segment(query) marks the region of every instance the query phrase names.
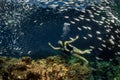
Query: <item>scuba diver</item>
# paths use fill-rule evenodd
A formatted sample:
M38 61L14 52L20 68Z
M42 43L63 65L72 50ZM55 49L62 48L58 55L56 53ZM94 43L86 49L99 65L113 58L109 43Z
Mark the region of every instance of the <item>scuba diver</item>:
M68 41L62 41L60 40L58 41L59 47L55 47L49 42L48 41L49 46L53 48L55 50L59 50L63 52L67 55L71 56L71 55L76 57L84 61L86 65L87 64L88 64L87 58L86 60L84 57L80 56L80 54L92 53L91 52L92 50L91 49L85 50L84 51L80 50L77 48L71 45L70 43L72 43L78 39L79 37L80 36L76 36L76 38L70 38L70 40Z

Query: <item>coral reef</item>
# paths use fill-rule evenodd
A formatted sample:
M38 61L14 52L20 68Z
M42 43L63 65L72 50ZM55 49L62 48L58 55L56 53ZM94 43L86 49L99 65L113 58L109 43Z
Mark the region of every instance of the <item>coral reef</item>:
M93 80L98 80L96 79L103 80L120 80L120 57L118 56L114 57L116 58L109 60L111 61L96 61L98 62L94 65L96 65L96 69L92 71L93 73L92 74L94 78L95 79L90 79Z
M92 68L88 66L89 65L83 65L82 61L81 60L77 58L72 56L71 58L67 59L57 55L58 56L51 56L44 59L39 59L33 60L33 59L29 57L25 57L17 59L16 58L0 57L0 80L95 80L99 79L106 80L119 80L120 78L120 61L120 57L117 57L111 61L97 61L97 63L95 64L96 63L91 64L92 66L96 64L96 68Z
M12 59L6 62L9 63L3 66L7 66L3 68L5 69L2 69L1 67L0 72L3 72L0 75L1 80L90 80L91 74L91 68L87 65L82 65L80 61L75 61L71 62L64 59L63 57L59 56L52 56L45 59L35 60L33 60L29 57L25 57L21 59L15 60L17 59L12 58ZM4 61L7 61L2 58L0 60L0 64L5 64ZM11 63L12 60L12 65Z

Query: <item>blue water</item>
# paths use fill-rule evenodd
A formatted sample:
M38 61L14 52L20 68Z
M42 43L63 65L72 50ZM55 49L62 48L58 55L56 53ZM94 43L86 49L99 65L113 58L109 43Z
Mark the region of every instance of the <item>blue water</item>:
M101 58L108 59L114 57L115 53L120 51L118 50L120 50L118 46L119 43L118 40L119 39L114 31L115 31L120 28L114 24L110 22L109 26L114 26L114 27L110 33L106 33L107 28L103 27L107 24L105 23L101 25L91 20L89 21L85 20L75 21L74 18L78 18L81 15L85 15L84 19L89 18L87 19L91 19L90 16L89 12L86 10L90 10L93 13L97 11L96 5L100 5L101 1L99 0L91 0L80 2L79 0L74 1L74 4L70 4L68 5L65 3L70 1L69 0L63 1L62 2L58 1L51 1L47 3L45 2L40 2L36 0L34 1L26 2L19 0L20 1L14 0L9 0L6 2L1 0L2 4L0 6L0 18L1 16L0 23L0 45L1 53L0 55L15 56L13 55L18 56L27 55L41 58L44 57L51 55L62 54L53 50L48 46L48 42L50 42L56 46L57 46L57 41L60 40L69 40L69 37L74 37L79 34L80 38L80 39L76 41L73 45L81 49L89 49L91 45L95 47L92 52L93 55L103 57ZM70 23L70 29L64 36L65 37L61 37L61 35L63 35L63 31L64 23L69 23ZM115 45L111 44L108 39L112 34L115 38ZM101 44L105 43L96 38L100 37L105 41L106 48L102 47ZM81 26L88 26L93 29L91 30L85 29ZM101 16L95 16L95 19L99 20ZM82 27L82 31L80 31L76 28ZM95 33L97 32L95 31L100 31L101 33L100 35ZM64 16L69 16L69 18L65 20ZM92 38L88 37L88 34L92 34ZM103 13L98 13L104 15L101 15L106 17L106 16L103 11ZM54 4L58 5L57 6L57 7L50 6ZM75 24L73 24L69 22L74 20ZM96 8L96 11L91 8L92 6ZM80 6L76 6L76 3L80 4L78 5ZM59 11L62 7L63 11ZM98 48L102 48L102 51L98 49ZM82 38L87 37L87 40ZM110 50L107 48L108 47L112 48ZM108 54L110 55L106 57L107 53ZM82 11L86 11L85 13ZM100 54L104 54L104 56L102 55Z

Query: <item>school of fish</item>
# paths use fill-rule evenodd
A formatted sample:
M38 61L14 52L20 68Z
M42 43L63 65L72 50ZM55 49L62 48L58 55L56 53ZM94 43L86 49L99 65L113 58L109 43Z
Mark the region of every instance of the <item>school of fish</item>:
M111 9L110 4L114 2L107 0L4 0L6 1L1 1L0 8L0 45L1 43L0 49L3 50L5 49L3 48L9 48L15 50L20 50L22 49L18 46L17 41L18 40L20 36L24 35L25 34L21 31L21 27L22 23L24 23L23 19L29 17L26 17L33 13L39 8L49 8L56 12L54 13L59 13L66 12L72 9L76 11L76 12L80 12L80 14L73 17L70 15L63 15L67 22L64 23L63 31L64 33L64 30L70 31L70 28L76 26L77 29L81 34L84 30L86 33L87 34L80 36L81 39L86 40L92 39L92 40L96 39L99 43L96 48L96 45L97 44L93 44L88 47L92 49L97 48L99 51L103 51L105 49L112 50L116 50L115 52L116 55L120 55L120 26L117 24L120 22L117 16L116 16L118 13ZM76 24L84 23L84 21L88 23L84 24L81 25L83 26L79 26ZM90 22L94 23L93 26L89 26L89 23L92 23ZM62 34L62 36L67 35L67 32ZM7 34L7 32L9 32L12 34ZM2 51L0 51L0 54L2 54ZM2 45L7 45L3 47L2 46ZM28 54L30 52L29 50ZM46 10L49 11L51 10ZM12 4L12 8L11 6ZM97 27L96 25L97 23ZM42 26L42 23L41 24ZM5 41L7 42L4 42Z

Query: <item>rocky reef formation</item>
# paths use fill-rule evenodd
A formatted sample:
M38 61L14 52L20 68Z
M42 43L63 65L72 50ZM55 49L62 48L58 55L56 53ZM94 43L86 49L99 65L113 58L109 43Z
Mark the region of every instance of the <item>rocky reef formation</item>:
M52 56L45 59L35 60L33 60L29 57L25 57L20 59L16 59L12 58L9 59L5 57L0 58L0 80L90 80L91 72L92 72L90 67L87 65L83 65L82 66L81 61L73 59L71 60L65 60L63 57L59 56Z

